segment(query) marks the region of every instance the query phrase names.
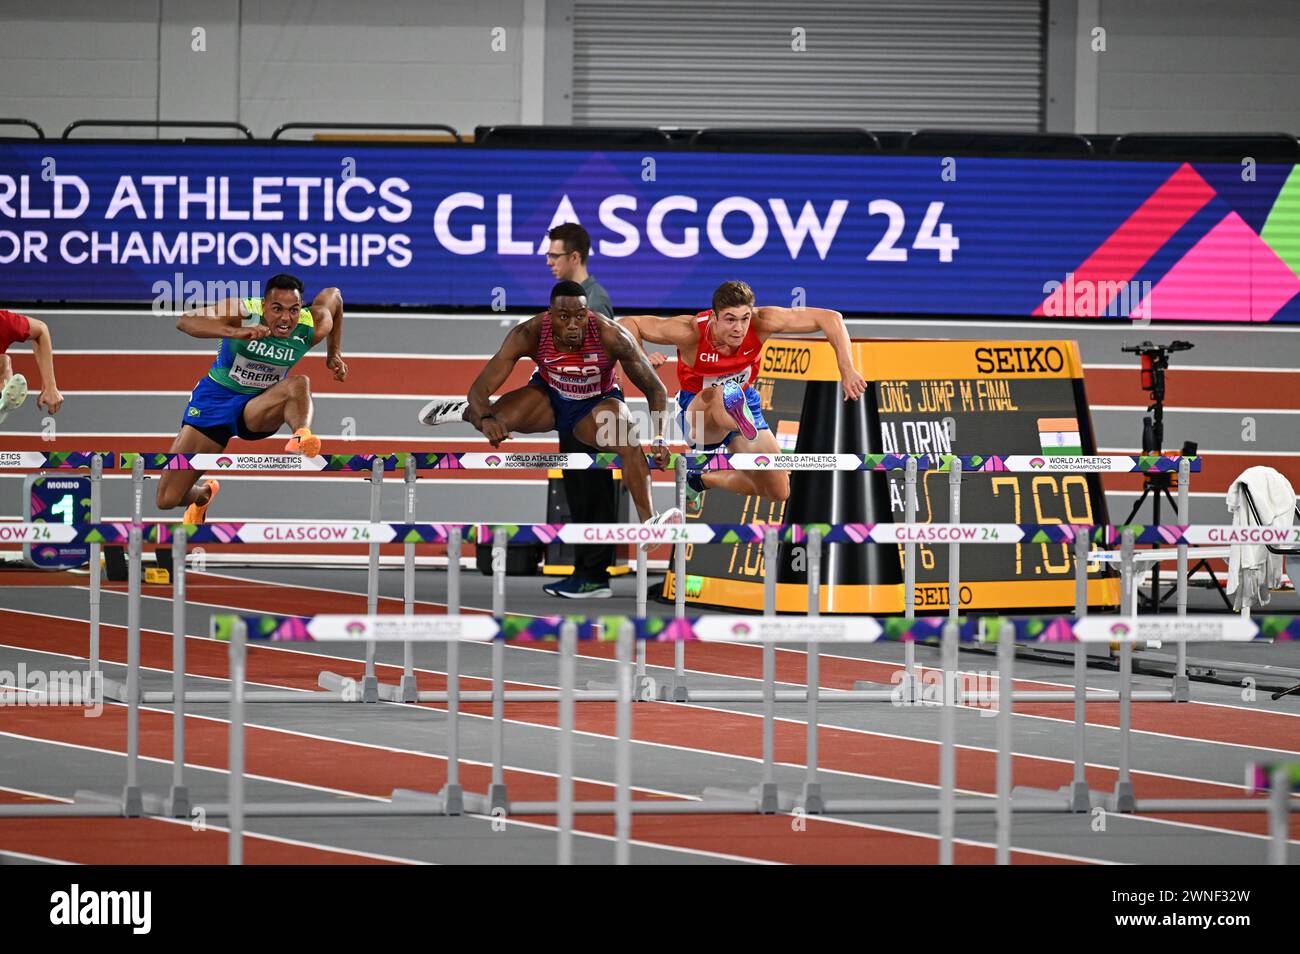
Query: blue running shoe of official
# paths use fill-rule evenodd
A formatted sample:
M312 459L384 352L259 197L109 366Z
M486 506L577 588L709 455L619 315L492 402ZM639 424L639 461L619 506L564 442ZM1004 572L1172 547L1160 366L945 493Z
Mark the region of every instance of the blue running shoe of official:
M570 599L581 599L608 598L613 595L608 580L596 580L572 575L555 582L548 584L543 587L544 592L551 596Z

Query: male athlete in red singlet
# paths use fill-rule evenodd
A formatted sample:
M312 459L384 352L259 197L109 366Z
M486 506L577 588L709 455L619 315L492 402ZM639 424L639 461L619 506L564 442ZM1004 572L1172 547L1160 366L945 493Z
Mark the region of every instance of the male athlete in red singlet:
M666 318L639 315L619 319L638 341L675 345L678 353L679 405L684 436L696 450L711 451L724 448L735 453L780 454L780 447L762 415L760 395L752 386L758 374L763 343L774 334L806 334L821 331L830 342L837 356L845 399L857 400L865 392L865 381L852 364L850 340L840 313L827 309L809 308L755 307L752 289L742 281L727 281L714 292L711 311ZM710 471L688 475L688 486L693 506L707 487L720 487L784 502L790 491L788 470L765 471Z
M621 455L624 481L643 522L681 523L682 515L675 507L658 515L652 506L650 473L615 375L615 365L621 363L626 374L646 394L653 422L665 421L666 390L631 335L611 320L587 309L585 290L577 282L563 281L552 288L549 310L515 326L472 385L466 401L433 400L421 410L420 420L430 426L461 419L475 426L495 448L514 434L569 430L584 444ZM529 383L491 402L491 396L506 380L520 358L531 358L538 367ZM667 468L670 456L663 434L657 432L652 441L652 453L660 468Z

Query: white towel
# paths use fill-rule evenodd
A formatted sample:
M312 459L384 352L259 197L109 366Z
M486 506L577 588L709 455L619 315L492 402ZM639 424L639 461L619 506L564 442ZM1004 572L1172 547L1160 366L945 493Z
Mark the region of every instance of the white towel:
M1272 467L1256 466L1243 471L1232 483L1226 497L1227 508L1233 514L1233 526L1245 526L1255 523L1238 486L1244 482L1248 487L1263 526L1291 528L1295 510L1295 494L1289 481ZM1228 594L1236 593L1234 608L1240 610L1244 596L1251 606L1264 606L1270 601L1270 590L1280 587L1285 568L1284 557L1269 553L1264 545L1232 546L1229 562Z

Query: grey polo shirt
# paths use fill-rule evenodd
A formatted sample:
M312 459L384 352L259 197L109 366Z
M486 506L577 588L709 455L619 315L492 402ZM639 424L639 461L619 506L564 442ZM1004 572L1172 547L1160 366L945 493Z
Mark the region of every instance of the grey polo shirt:
M587 279L581 283L587 297L588 308L613 320L614 316L609 296L604 287L599 284L593 276L589 275Z

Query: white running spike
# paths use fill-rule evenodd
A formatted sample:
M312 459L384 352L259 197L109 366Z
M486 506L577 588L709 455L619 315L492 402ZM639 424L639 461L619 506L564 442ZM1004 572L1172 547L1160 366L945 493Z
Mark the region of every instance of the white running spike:
M25 376L19 373L14 373L0 392L0 411L8 412L17 408L24 403L28 395L28 385Z
M437 426L442 424L459 422L463 421L463 415L468 406L468 401L463 399L449 399L439 398L428 402L420 411L418 417L421 423L431 426Z

